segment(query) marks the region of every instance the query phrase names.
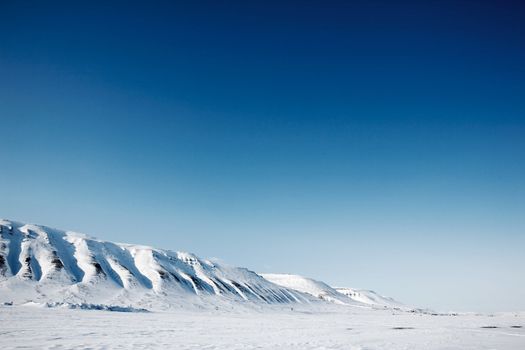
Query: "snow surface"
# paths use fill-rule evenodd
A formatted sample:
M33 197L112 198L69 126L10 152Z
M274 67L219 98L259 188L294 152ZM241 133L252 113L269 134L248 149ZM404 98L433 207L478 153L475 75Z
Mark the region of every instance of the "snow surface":
M197 312L184 310L142 313L52 308L37 306L0 306L0 349L28 348L39 349L227 349L348 349L352 350L377 349L393 350L400 349L419 349L478 350L491 349L520 350L525 349L525 328L512 328L525 325L525 314L499 314L492 317L475 315L440 316L351 307L325 303L325 310L311 311L307 304L297 304L293 311L280 305L248 310L209 310Z

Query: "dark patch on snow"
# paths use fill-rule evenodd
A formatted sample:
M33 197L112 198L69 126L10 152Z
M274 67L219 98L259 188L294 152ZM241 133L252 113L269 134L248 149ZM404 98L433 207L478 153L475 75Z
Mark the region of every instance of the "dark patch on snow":
M135 308L130 306L126 306L108 305L99 304L79 303L80 304L55 302L56 303L45 303L48 308L60 307L64 307L69 309L92 310L96 310L118 312L139 312L141 313L150 312L149 310L142 308Z
M31 259L31 258L32 257L28 256L24 259L24 263L27 269L26 270L22 275L23 278L33 279L32 278Z
M479 328L486 329L495 329L500 327L494 326L482 326Z
M53 251L52 254L53 254L51 262L54 267L59 270L60 268L61 270L64 266L64 265L58 256L56 251Z
M3 255L0 255L0 273L3 275L5 275L6 269L5 263L5 259Z
M99 274L105 275L105 274L101 266L98 262L93 262L95 263L92 263L96 270L96 273Z
M392 327L393 330L410 330L415 329L414 327Z
M161 270L157 270L158 273L162 280L163 279L168 279L168 273L167 275L166 271Z
M520 325L515 325L511 326L511 328L522 328L522 326Z

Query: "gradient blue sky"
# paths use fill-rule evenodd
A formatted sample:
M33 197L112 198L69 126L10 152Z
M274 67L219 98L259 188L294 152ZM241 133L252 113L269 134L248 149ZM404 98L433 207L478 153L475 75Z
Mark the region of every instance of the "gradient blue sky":
M370 288L412 304L440 309L495 311L525 309L525 6L519 1L369 1L335 2L154 2L148 5L121 3L0 2L0 217L85 232L109 240L190 251L262 272L292 272L323 280L333 285Z

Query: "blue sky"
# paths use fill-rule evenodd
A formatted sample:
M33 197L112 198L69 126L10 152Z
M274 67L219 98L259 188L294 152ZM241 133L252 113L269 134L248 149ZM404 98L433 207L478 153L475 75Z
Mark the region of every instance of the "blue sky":
M0 198L0 217L86 232L108 240L147 244L214 257L261 272L293 272L320 279L333 285L371 288L409 303L442 309L491 311L525 309L525 249L525 6L514 1L435 1L421 2L355 1L347 2L264 2L128 4L0 3Z

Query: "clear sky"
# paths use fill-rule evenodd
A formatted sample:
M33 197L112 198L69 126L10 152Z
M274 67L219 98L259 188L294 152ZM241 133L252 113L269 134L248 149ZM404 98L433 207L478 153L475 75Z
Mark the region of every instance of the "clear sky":
M0 217L85 232L107 240L151 245L213 257L260 272L292 272L319 279L333 285L369 288L408 303L443 310L525 310L525 6L522 1L362 1L334 1L150 2L139 5L128 3L0 1Z

